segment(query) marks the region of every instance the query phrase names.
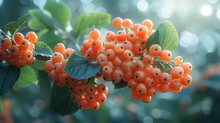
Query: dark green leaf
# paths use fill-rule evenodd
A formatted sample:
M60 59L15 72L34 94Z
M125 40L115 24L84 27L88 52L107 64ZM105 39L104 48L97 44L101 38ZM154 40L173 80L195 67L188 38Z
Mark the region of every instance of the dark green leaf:
M77 18L72 24L74 36L77 37L84 33L87 33L85 32L91 30L91 26L92 27L100 28L108 24L110 24L111 20L111 15L109 14L98 12L95 12L91 13L87 15L88 14L83 14L78 17Z
M9 91L13 86L17 80L20 74L20 69L15 67L13 67L6 63L2 62L0 62L0 96L1 96Z
M29 15L25 15L21 17L16 21L11 22L5 25L5 28L10 31L11 34L15 34L13 33L17 32L18 29L26 22L27 22L30 17Z
M118 83L113 83L114 85L114 89L120 89L126 87L127 87L127 83L122 80Z
M54 29L54 25L55 25L50 13L49 12L38 9L34 9L36 10L30 10L29 12L33 19L34 17L34 20L32 20L29 22L29 26L32 27L34 27L34 29L42 29L42 27L46 27L50 29ZM33 22L37 22L36 25L34 25L35 23ZM40 27L37 27L38 26Z
M177 48L179 39L178 34L173 24L169 21L165 21L160 24L159 25L156 30L156 32L152 34L149 38L147 45L147 49L149 49L150 46L154 44L159 44L164 51L165 49L171 51L171 52Z
M60 24L65 27L67 26L67 22L69 21L71 17L71 13L70 10L65 3L59 0L47 0L46 5L45 3L44 9L50 12L54 19Z
M62 41L62 39L60 35L57 34L56 35L54 31L45 29L46 30L42 30L39 34L38 32L39 40L40 40L44 42L49 46L51 47L49 48L52 48L58 43Z
M51 57L52 53L52 51L49 46L48 46L43 42L39 42L39 41L35 44L35 48L34 55L38 55L47 57Z
M20 87L18 88L25 87L26 87L33 84L36 84L38 80L37 79L37 75L36 71L31 67L29 66L25 66L21 68L21 72L19 77L16 83L15 82L15 87Z
M51 95L51 91L52 87L51 82L52 81L49 77L47 73L43 70L39 70L38 73L38 83L37 84L39 88L44 95L44 96L48 98L46 98L47 100L45 101L49 102L51 100L49 99Z
M99 71L100 68L99 68L98 64L93 62L89 62L82 56L78 54L74 53L73 53L68 60L64 69L64 71L68 73L70 76L79 80L83 79L87 79L91 77L96 75Z
M71 93L68 87L62 87L64 88L59 87L55 84L53 84L51 97L50 106L51 110L60 114L64 116L65 115L71 114L76 112L79 108L77 104L73 102L73 100L71 98Z
M96 83L95 82L95 78L93 77L91 78L89 78L86 84L87 85L91 84L95 85Z

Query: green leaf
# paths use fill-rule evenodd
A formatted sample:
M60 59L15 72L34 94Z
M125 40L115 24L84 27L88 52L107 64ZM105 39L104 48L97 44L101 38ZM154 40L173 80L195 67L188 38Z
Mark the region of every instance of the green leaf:
M100 68L99 68L98 64L93 62L89 62L82 56L78 54L74 53L73 53L68 60L65 66L64 71L68 73L70 76L79 80L84 79L86 79L96 75L99 71Z
M71 98L71 93L68 87L62 87L64 88L59 87L55 84L53 84L51 98L50 102L50 106L51 110L60 114L64 116L65 115L71 114L76 112L79 108L77 104L73 102L73 100Z
M85 32L91 30L91 26L92 27L100 28L106 25L111 23L111 15L109 14L98 12L92 12L94 13L87 14L83 14L78 17L77 18L72 24L73 29L73 33L76 38L80 36L82 34L87 33Z
M71 13L70 10L65 3L59 0L47 0L46 5L45 3L44 9L50 12L54 19L60 24L65 27L67 26L67 22L69 21L71 17Z
M114 89L120 89L126 87L127 87L127 83L122 80L118 83L113 83L114 85Z
M52 48L58 43L62 41L62 39L60 35L56 34L55 33L54 31L45 29L43 30L42 31L38 33L39 39L40 40L44 42L49 46L51 47L49 48Z
M36 62L30 66L37 70L44 70L44 63L45 61L44 60L36 59Z
M47 73L43 70L39 70L38 73L38 81L37 86L38 86L40 90L46 98L46 102L49 103L50 101L52 86L51 81L53 81L49 78L48 73Z
M16 67L11 66L8 64L4 62L0 62L0 96L1 96L9 91L13 86L17 80L20 74L20 69Z
M173 24L169 21L165 21L163 22L157 27L156 32L152 34L149 38L147 45L147 49L149 49L151 45L155 44L159 44L161 46L162 50L166 50L164 49L171 51L171 52L177 48L179 39L178 34Z
M48 46L43 42L39 42L39 41L35 44L35 48L34 55L38 55L47 57L51 57L52 53L52 51L49 46Z
M50 29L54 29L54 25L55 25L50 13L46 11L38 9L33 9L35 10L30 10L29 12L32 17L34 20L31 20L28 25L31 27L33 27L35 29L39 29L39 30L43 28L41 27L46 27ZM35 22L37 22L36 25L35 24L34 26Z
M2 99L0 96L0 112L3 112L4 110Z
M26 87L33 84L36 84L38 80L37 79L37 75L36 71L31 67L29 66L25 66L21 68L21 72L19 77L15 85L15 87L22 88L22 87Z
M47 28L44 24L40 22L37 18L34 17L28 21L28 25L30 29L37 30L41 30L45 28Z
M25 15L21 17L16 21L13 21L5 25L5 28L10 31L11 34L13 34L18 31L19 28L26 22L27 22L30 17L30 15Z

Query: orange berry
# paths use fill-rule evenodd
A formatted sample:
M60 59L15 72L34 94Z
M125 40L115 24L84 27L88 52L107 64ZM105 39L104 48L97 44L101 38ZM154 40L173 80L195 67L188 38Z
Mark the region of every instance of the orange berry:
M65 48L64 44L62 43L57 43L54 48L54 52L58 52L62 54L64 54Z
M141 24L136 24L132 25L131 29L132 27L132 32L133 30L136 34L137 32L137 30L140 25Z
M171 59L172 55L172 53L170 51L166 50L162 50L160 54L160 58L163 62L167 62Z
M161 84L158 86L158 90L163 93L165 93L169 91L169 85L167 84Z
M127 82L133 78L133 72L131 71L127 71L129 72L124 72L124 75L122 79L123 80L126 82Z
M158 68L152 68L152 75L155 79L155 77L159 77L161 74L161 70Z
M90 110L98 110L100 106L100 103L94 100L95 101L90 102L88 106Z
M134 79L130 79L128 82L129 89L130 88L132 89L130 90L135 90L138 84L139 83L134 80Z
M107 62L107 57L103 54L99 54L97 57L97 62L99 65L104 66Z
M180 56L176 56L173 60L174 64L177 65L181 65L183 61L183 58Z
M54 72L57 73L57 74L62 72L63 71L63 67L64 67L62 63L63 62L58 62L54 64L53 67Z
M38 41L38 37L36 33L32 31L28 32L26 35L26 39L32 43L36 43Z
M148 28L146 26L140 25L137 29L137 36L141 36L139 37L143 38L147 35L148 31Z
M133 52L130 50L124 50L123 55L124 60L127 61L132 60L132 59L134 56Z
M184 86L189 86L192 82L192 77L189 75L185 75L181 77L180 80L181 84Z
M92 42L92 46L93 50L97 51L101 49L102 47L102 41L98 39L97 40L93 40Z
M49 72L49 78L54 81L57 82L59 78L58 79L58 74L56 74L54 70L53 70Z
M141 98L141 94L140 94L136 91L135 90L131 90L131 91L130 95L133 99L138 100Z
M172 80L171 76L167 73L163 72L164 73L161 73L159 77L160 83L164 84L168 83Z
M125 50L132 50L133 48L133 44L132 43L128 41L124 41L123 44Z
M44 64L44 68L47 73L48 73L53 70L53 65L52 60L47 60Z
M134 43L138 42L138 38L135 32L133 31L132 31L128 33L127 36L127 40L131 42L132 43Z
M81 98L78 102L78 106L83 109L86 109L87 108L89 103L85 98Z
M124 74L122 70L120 69L116 69L112 72L112 76L113 78L115 83L116 83L120 82L123 77Z
M136 90L139 94L143 94L146 93L147 89L144 83L138 83L136 89Z
M95 95L95 100L101 104L105 103L107 99L106 94L102 93L99 93Z
M99 39L100 35L100 31L98 29L94 28L90 31L89 36L89 38L94 39L92 40L96 40Z
M145 77L145 74L143 70L138 70L134 72L134 80L137 82L143 82Z
M149 65L153 64L154 61L154 57L150 55L144 55L143 60L143 61L145 65Z
M184 74L188 74L191 73L191 72L193 68L191 63L187 62L183 62L181 65L182 69L183 67L184 73Z
M148 77L144 79L144 84L145 84L147 88L152 87L154 84L154 79L150 77Z
M175 90L173 91L177 90L176 91L181 89L181 84L179 80L177 79L173 80L172 82L170 82L169 86L170 90Z
M21 59L24 61L29 61L32 57L33 56L32 51L28 50L24 51L23 51L21 55Z
M132 20L128 19L124 19L122 23L122 27L125 28L131 28L133 24Z
M184 72L183 68L179 66L176 66L172 68L170 73L172 77L172 78L177 79L181 78L184 74Z
M112 26L115 28L120 28L122 25L123 20L119 17L117 17L113 19L112 22Z
M66 59L70 57L74 51L72 48L69 48L65 49L65 50L63 54L64 58Z
M124 51L124 46L121 44L116 44L114 48L115 55L116 54L122 54Z
M105 50L112 49L114 49L115 45L115 43L113 42L107 42L105 45Z
M105 75L109 75L107 74L111 75L112 71L113 71L111 67L107 65L105 65L102 69L102 74Z
M18 47L19 47L19 49L24 51L29 49L30 43L28 40L24 39Z
M105 39L107 42L111 41L111 42L115 40L115 33L111 31L108 31L105 37Z
M13 57L18 57L16 56L20 55L20 50L18 46L16 45L12 45L9 51L10 51L10 56Z
M90 48L86 51L86 59L89 61L95 60L97 58L98 54L98 52L93 50L94 49Z
M19 45L21 44L24 39L24 35L22 33L18 32L16 33L15 33L13 37L16 44Z
M97 85L97 89L96 90L100 93L102 93L107 94L108 92L107 93L108 89L108 88L105 84L101 83Z
M149 96L146 94L142 95L141 98L142 102L147 103L149 103L151 100L151 96Z
M150 55L155 56L156 56L160 55L161 51L161 48L158 44L154 44L150 46L149 51Z
M115 67L117 67L121 66L122 62L122 60L117 56L113 58L112 62Z
M153 22L152 21L148 19L144 19L142 22L142 25L146 26L150 31L153 27Z
M1 42L1 48L4 50L8 49L12 46L12 42L10 38L3 38L3 40Z
M122 42L126 40L127 38L127 36L124 30L120 30L115 34L115 38L118 42Z
M123 72L126 72L131 71L132 66L132 62L130 61L123 61L121 65L121 68Z
M52 63L54 64L58 62L62 62L64 59L63 55L62 54L58 52L54 52L51 59L52 59Z

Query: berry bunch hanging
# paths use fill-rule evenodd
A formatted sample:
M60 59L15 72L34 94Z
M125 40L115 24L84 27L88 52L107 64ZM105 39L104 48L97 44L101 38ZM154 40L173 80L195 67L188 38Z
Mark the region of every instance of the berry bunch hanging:
M89 81L88 79L78 80L74 78L73 78L69 75L63 70L66 63L71 54L75 51L74 50L70 48L65 49L65 48L64 44L60 43L58 43L54 48L54 52L51 58L44 63L44 67L45 71L49 74L50 79L54 81L59 87L65 87L67 86L71 92L71 97L74 102L77 103L80 108L85 109L89 108L91 110L98 110L100 106L100 104L104 103L107 99L106 95L108 92L108 88L103 84L97 84L99 85L93 84L89 84L88 85Z
M36 58L33 55L33 53L35 46L34 44L38 41L38 36L34 33L36 32L30 31L24 36L22 33L18 32L14 34L12 38L8 36L5 36L1 42L0 47L0 61L7 61L10 65L18 67L22 67L26 65L29 65L35 62Z
M84 41L81 47L81 55L85 56L86 59L90 61L95 59L101 68L99 74L101 74L103 78L106 82L113 82L114 84L119 83L126 82L131 90L130 96L137 100L141 100L145 103L150 102L152 97L158 92L163 92L161 93L170 92L177 93L181 91L183 87L186 87L191 84L192 80L190 74L192 70L192 65L187 62L183 62L183 59L180 55L171 60L173 54L168 50L163 50L159 44L155 44L151 45L148 50L146 47L149 38L153 31L153 24L151 20L147 19L143 20L141 24L135 24L129 19L121 19L120 17L116 17L112 22L112 26L116 28L121 28L115 33L111 31L108 31L105 37L105 45L103 46L100 38L100 34L99 30L95 28L91 30L88 39Z

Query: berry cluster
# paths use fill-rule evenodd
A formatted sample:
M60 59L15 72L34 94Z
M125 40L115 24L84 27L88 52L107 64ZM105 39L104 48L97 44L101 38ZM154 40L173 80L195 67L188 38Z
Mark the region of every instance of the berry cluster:
M72 94L71 95L73 101L78 104L79 107L83 109L89 108L91 110L98 110L100 105L101 104L105 102L107 98L106 99L106 95L108 92L108 88L103 84L97 84L99 85L92 84L88 84L87 86L88 79L82 80L78 80L73 78L65 72L64 73L63 69L68 59L73 52L74 50L70 48L65 49L65 47L62 43L58 43L54 48L54 52L50 60L46 61L44 64L45 71L49 74L50 79L54 81L59 87L63 87L68 86L70 89Z
M81 55L85 56L88 61L96 60L99 50L101 50L103 46L102 43L103 42L99 39L100 37L100 33L98 29L94 28L90 31L89 37L90 38L84 41L83 42L81 46L80 51Z
M192 65L187 62L183 62L183 59L180 55L171 60L172 54L169 50L162 50L159 44L154 44L148 49L146 49L147 42L149 37L152 33L153 22L148 19L143 20L141 24L134 24L130 19L126 19L122 20L120 17L116 17L112 22L114 28L123 28L115 33L111 31L107 32L105 38L106 42L104 48L100 39L100 33L98 29L93 29L90 31L89 38L82 43L81 50L81 54L86 57L88 61L96 60L100 67L101 68L100 73L105 81L115 83L126 82L131 89L131 97L138 100L141 99L145 103L151 101L151 97L159 91L163 93L170 91L170 92L177 93L181 91L183 87L188 86L192 81L191 75L189 75L192 70Z
M12 39L9 37L4 37L2 41L1 40L0 49L0 61L2 61L6 60L10 65L18 67L22 67L23 66L32 64L36 59L33 55L33 53L35 46L34 44L38 41L38 36L34 33L36 32L31 31L27 33L25 37L22 33L18 32L14 34L13 39Z
M71 92L72 90L72 96L71 94L73 101L75 101L77 103L80 108L85 109L89 108L91 110L98 110L101 104L105 103L107 99L106 95L108 94L108 89L106 85L104 84L100 84L94 85L96 84L90 84L86 85L87 81L88 80L81 80L83 81L75 80L70 86Z
M67 73L63 71L64 65L65 67L66 62L70 56L73 52L74 50L70 48L65 49L65 47L62 43L58 43L54 48L54 52L50 60L48 60L44 63L44 67L45 71L49 74L50 79L54 81L58 86L63 87L67 85L71 80L71 78Z

